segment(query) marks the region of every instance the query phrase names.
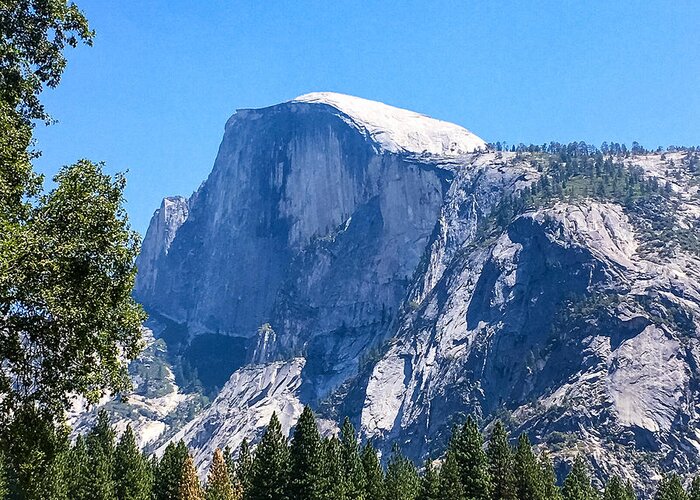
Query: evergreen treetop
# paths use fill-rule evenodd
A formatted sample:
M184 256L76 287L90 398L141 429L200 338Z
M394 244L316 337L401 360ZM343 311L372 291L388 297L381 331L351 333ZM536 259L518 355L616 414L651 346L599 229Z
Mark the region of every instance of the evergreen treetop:
M579 454L575 459L574 463L571 470L564 481L562 492L563 500L597 500L598 496L597 492L592 486L586 463L583 457Z
M487 457L483 447L484 442L475 420L469 416L463 426L455 430L448 446L453 453L459 467L465 494L467 498L478 500L489 500L492 492L492 484Z
M212 461L207 478L206 491L205 500L235 500L234 489L232 485L228 469L222 450L217 448L214 453Z
M528 437L526 434L520 434L514 456L514 467L516 488L517 494L519 499L528 500L549 500L545 493L545 482L543 478L542 468L535 455Z
M132 428L128 425L115 449L115 461L114 470L117 498L121 500L150 500L153 477L148 459L139 451Z
M499 420L493 426L488 445L487 454L490 475L493 485L493 489L492 496L493 500L514 500L517 498L516 493L513 452L509 443L508 434L505 428Z
M435 466L430 458L428 458L425 463L423 473L421 477L421 483L419 497L418 495L419 500L442 500L439 470Z
M154 479L154 496L155 500L180 500L180 483L186 460L189 454L185 444L182 440L177 443L169 443L166 448L155 470Z
M373 446L371 441L367 441L362 450L361 456L366 482L366 499L381 500L385 499L384 480L384 474L378 458L377 451Z
M286 437L282 434L281 425L275 412L273 413L269 424L254 454L250 488L246 495L248 500L282 500L287 498L290 462L289 451Z
M188 454L183 467L179 487L179 500L204 500L202 489L192 457Z
M360 500L365 498L366 482L365 473L360 454L360 447L356 436L355 429L350 420L346 417L341 428L340 437L342 466L343 470L343 478L345 485L346 495L349 500Z
M654 500L688 500L688 496L685 491L678 475L673 473L671 474L664 475L658 485Z
M448 498L451 500L466 500L466 498L460 470L454 451L448 449L444 461L440 470L440 490L443 498Z
M413 500L417 498L420 492L420 480L415 465L401 453L397 445L395 445L388 463L385 478L385 500Z
M290 476L288 492L290 500L315 500L320 498L323 487L322 474L322 454L321 441L314 414L310 407L306 405L295 427L290 447ZM341 477L335 477L334 482L341 481Z

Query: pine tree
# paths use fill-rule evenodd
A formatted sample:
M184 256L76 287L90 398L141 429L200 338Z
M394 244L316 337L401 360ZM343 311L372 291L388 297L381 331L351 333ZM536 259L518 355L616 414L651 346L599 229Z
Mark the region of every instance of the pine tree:
M252 475L253 459L248 441L244 438L239 448L238 456L235 465L235 485L241 490L244 497L247 498L247 495L250 490L250 486Z
M440 470L440 492L443 499L458 500L466 500L461 474L454 452L448 448L444 461Z
M164 452L162 457L155 470L154 479L153 496L155 500L180 500L180 481L183 474L184 465L189 453L187 447L181 439L177 444L169 443Z
M229 476L229 479L232 485L234 484L235 480L235 461L230 446L226 445L222 452L224 461L226 465Z
M1 450L0 452L0 500L5 498L9 491L7 481L6 468L4 454Z
M306 405L295 427L290 448L290 478L288 491L290 500L317 500L321 495L323 489L322 466L322 455L321 440L313 413L310 407ZM342 477L335 477L334 482L342 481Z
M425 463L424 470L421 479L421 485L420 489L419 500L442 500L439 471L434 465L432 460L428 458Z
M7 434L0 436L0 440L6 463L7 479L11 498L20 498L24 500L40 500L49 499L62 500L67 498L67 461L70 450L67 427L62 426L58 427L31 413L25 413L17 416L10 427L6 428Z
M128 425L115 450L115 463L114 468L117 498L121 500L150 500L153 481L152 473L147 459L142 455L137 446L135 436L130 425Z
M320 498L324 500L346 500L346 494L345 483L343 479L342 456L341 445L339 441L336 437L332 437L323 441L322 450L322 478L321 485L322 485Z
M227 465L223 453L218 447L214 453L212 463L209 470L206 488L206 500L234 500L234 490L231 481Z
M521 434L519 438L514 457L514 465L516 488L518 499L523 500L548 500L544 492L544 487L540 465L532 449L529 439L526 434Z
M68 459L67 477L68 497L74 500L89 500L91 497L91 476L89 460L86 444L82 435L78 435L74 444L70 451Z
M183 467L179 487L179 500L203 500L204 498L201 486L192 457L188 454Z
M670 474L664 475L658 485L654 500L689 500L683 488L680 478L674 473Z
M59 428L50 430L50 436L52 452L48 455L38 460L43 473L40 480L21 491L21 498L29 500L34 499L68 500L68 460L71 448L68 437L70 432L67 427L61 426Z
M562 490L562 496L564 500L596 500L598 496L591 483L586 463L581 455L577 455L572 468L564 482Z
M689 500L700 500L700 476L695 476L692 481L691 485L689 489L688 496Z
M96 425L87 436L86 441L91 479L90 498L94 500L116 500L116 488L114 477L115 434L110 424L106 410L101 409L98 414Z
M513 453L509 444L507 431L500 421L497 421L492 430L487 450L487 454L489 465L489 471L493 485L492 500L516 500L516 494Z
M401 453L399 448L395 445L388 463L385 479L385 484L386 500L412 500L416 499L420 491L420 480L414 464Z
M544 450L539 457L540 480L538 489L542 494L542 499L547 500L561 500L561 492L557 484L557 479L552 462L547 453Z
M608 481L605 487L603 498L603 500L635 500L635 496L632 492L631 496L628 487L629 483L625 484L618 475L613 475Z
M366 499L377 500L382 500L385 498L384 483L384 475L378 458L376 450L368 440L362 450L361 456L366 482Z
M274 412L269 424L256 451L254 456L250 489L247 499L252 500L282 500L287 498L286 493L288 488L289 472L289 450L286 437L282 434L280 422Z
M365 498L366 482L365 474L360 455L360 448L356 436L355 430L350 420L346 417L341 428L340 439L342 464L346 495L349 500L361 500Z
M242 500L243 496L243 487L236 473L236 461L234 458L230 447L226 446L223 451L224 462L225 462L227 469L230 483L232 487L233 495L235 500Z
M487 457L483 447L483 438L474 419L469 416L462 428L454 431L448 447L453 452L458 465L466 497L475 500L490 500L492 486Z

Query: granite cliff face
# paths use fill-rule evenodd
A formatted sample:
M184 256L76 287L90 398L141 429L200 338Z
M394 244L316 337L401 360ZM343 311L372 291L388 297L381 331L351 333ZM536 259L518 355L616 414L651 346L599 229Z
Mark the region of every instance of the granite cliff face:
M484 147L484 142L460 127L376 103L334 94L312 94L271 108L239 111L229 120L213 171L205 183L188 201L166 202L155 215L144 242L135 294L151 312L187 326L189 336L213 333L247 338L249 361L279 360L310 352L315 362L307 365L304 392L311 401L322 398L356 369L360 353L383 339L400 304L434 226L452 173L433 163L413 160L413 154L438 152L447 157Z
M397 439L414 459L441 450L452 421L473 412L487 423L499 417L515 432L525 432L565 462L582 446L590 450L599 473L614 471L632 479L642 488L654 482L660 464L683 471L695 470L700 444L697 422L699 369L700 262L696 246L700 208L694 152L615 154L616 171L611 169L613 154L563 153L489 151L482 140L460 127L371 101L330 93L314 93L266 109L238 111L228 122L212 174L189 199L167 198L154 216L140 255L136 294L158 323L177 364L187 359L192 345L201 350L213 338L235 339L235 349L217 349L227 381L211 403L176 432L195 450L197 462L205 464L215 446L237 446L244 437L256 438L273 410L281 414L285 430L293 425L305 403L314 406L331 432L335 421L349 414L363 435L384 446ZM523 192L535 201L530 208L506 210ZM159 447L174 435L175 427L151 443ZM592 179L591 192L581 186L581 178Z

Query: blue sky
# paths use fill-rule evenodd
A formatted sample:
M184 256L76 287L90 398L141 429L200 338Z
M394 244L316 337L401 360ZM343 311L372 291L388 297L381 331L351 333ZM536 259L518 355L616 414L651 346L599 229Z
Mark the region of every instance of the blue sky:
M128 171L128 209L134 228L143 233L162 196L192 193L210 172L227 118L238 108L267 106L311 91L326 90L351 94L414 110L465 126L486 140L531 143L580 140L597 144L606 140L647 145L700 144L700 2L693 0L657 1L398 1L279 1L77 0L98 33L94 46L68 52L69 62L61 87L44 95L48 111L60 122L49 127L37 125L38 146L43 152L38 169L50 175L60 166L84 157L107 163L108 172Z

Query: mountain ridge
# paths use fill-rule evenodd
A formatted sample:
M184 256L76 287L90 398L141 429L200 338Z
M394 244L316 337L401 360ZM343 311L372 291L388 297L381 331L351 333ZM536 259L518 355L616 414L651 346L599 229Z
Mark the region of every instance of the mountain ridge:
M155 445L184 437L201 467L211 455L212 446L235 445L244 437L255 438L272 409L286 412L282 422L287 432L305 403L316 407L331 433L333 422L348 414L365 439L372 439L381 447L397 439L413 459L440 452L452 421L464 414L477 414L485 425L499 417L513 430L526 433L563 463L581 446L591 449L596 474L620 473L648 491L661 465L692 472L700 447L696 432L700 287L698 251L698 155L694 149L652 153L615 147L602 151L577 143L501 151L492 145L459 152L438 133L431 147L416 151L426 136L399 148L390 134L373 134L345 112L324 102L344 98L313 93L272 107L240 112L230 119L211 175L189 200L173 198L154 215L139 262L136 294L152 315L183 326L159 327L175 365L188 365L188 344L204 335L232 335L246 345L227 369L232 375L212 403L178 430L174 426ZM277 381L249 394L246 373Z

